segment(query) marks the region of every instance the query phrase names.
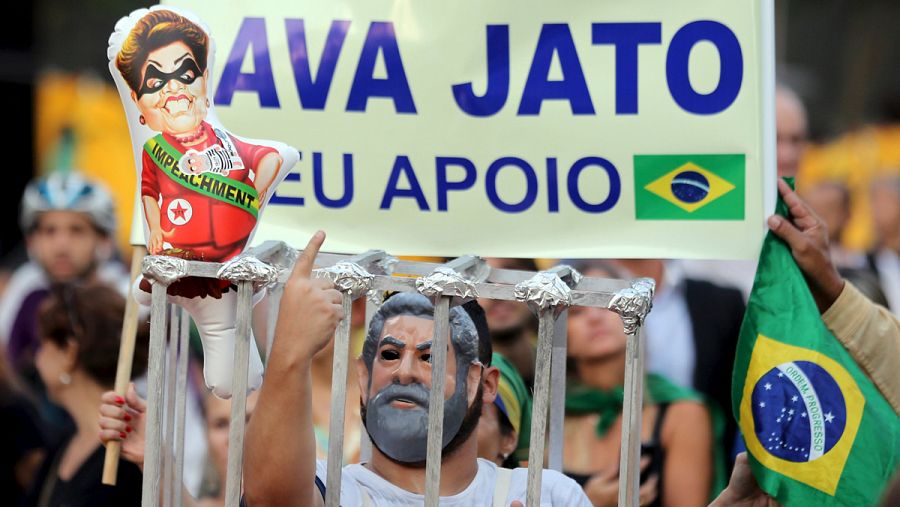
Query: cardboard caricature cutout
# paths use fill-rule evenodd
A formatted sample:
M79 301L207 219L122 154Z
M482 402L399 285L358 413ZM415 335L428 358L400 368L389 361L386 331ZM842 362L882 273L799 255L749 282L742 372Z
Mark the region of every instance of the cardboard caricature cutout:
M131 136L139 184L138 193L148 251L151 255L170 255L192 260L223 262L241 253L250 241L266 202L299 157L296 150L278 142L244 139L228 131L217 118L211 100L215 45L206 25L190 12L169 7L156 6L139 10L119 20L109 40L108 52L109 66L125 108ZM227 281L187 277L169 286L169 299L188 310L198 327L204 350L204 375L207 384L218 397L231 397L235 326L236 289ZM251 338L250 389L261 385L262 367L255 341ZM135 299L145 305L150 303L150 282L139 279L134 288Z

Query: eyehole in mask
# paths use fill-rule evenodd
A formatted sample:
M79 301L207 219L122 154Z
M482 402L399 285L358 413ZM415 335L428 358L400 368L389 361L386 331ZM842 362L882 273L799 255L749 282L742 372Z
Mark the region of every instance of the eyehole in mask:
M158 92L161 89L170 81L174 79L186 85L190 85L199 77L201 73L196 63L191 59L187 57L177 69L169 73L162 72L160 69L152 65L148 66L140 89L137 94L138 99L145 94Z

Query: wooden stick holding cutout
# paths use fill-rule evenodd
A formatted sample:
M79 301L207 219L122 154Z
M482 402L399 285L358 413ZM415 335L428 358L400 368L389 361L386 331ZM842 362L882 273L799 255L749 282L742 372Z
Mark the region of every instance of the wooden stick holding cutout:
M138 322L139 303L129 294L127 298L120 341L120 346L114 388L115 393L124 399L131 377ZM107 446L102 477L102 483L106 485L116 485L118 465L121 451L121 441L110 441ZM132 254L129 291L140 274L142 261L147 252L145 246L134 246Z

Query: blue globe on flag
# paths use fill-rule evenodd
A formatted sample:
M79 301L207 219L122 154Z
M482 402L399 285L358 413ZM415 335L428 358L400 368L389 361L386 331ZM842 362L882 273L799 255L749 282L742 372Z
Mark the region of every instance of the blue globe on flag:
M817 364L807 361L786 362L770 370L757 381L752 393L752 413L756 436L767 452L778 458L794 462L809 462L819 458L829 451L840 439L845 429L847 416L845 400L838 384L828 372Z
M708 196L710 189L709 180L702 174L695 171L687 170L678 174L672 179L671 184L672 194L678 199L683 202L692 204L703 200Z

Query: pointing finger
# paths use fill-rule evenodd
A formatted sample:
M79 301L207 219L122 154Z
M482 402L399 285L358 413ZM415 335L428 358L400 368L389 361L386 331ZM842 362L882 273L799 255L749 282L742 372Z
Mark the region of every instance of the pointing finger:
M322 231L317 231L312 237L306 247L299 256L293 269L292 278L309 278L318 252L325 239L325 233Z

